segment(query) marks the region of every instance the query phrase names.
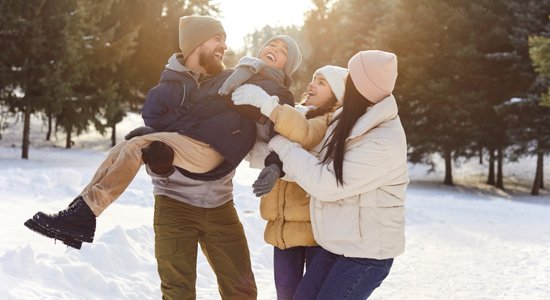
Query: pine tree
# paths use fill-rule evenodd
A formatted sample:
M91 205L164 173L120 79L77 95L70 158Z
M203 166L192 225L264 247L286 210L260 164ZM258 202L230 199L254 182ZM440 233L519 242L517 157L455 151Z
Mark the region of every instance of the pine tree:
M16 46L13 36L15 31L13 24L15 24L16 14L13 13L13 7L10 6L11 3L7 1L0 1L0 49L4 49L0 58L0 141L2 138L2 132L5 126L6 118L11 114L9 102L12 102L15 97L15 79L13 75L12 64L16 51L15 52Z
M330 44L329 52L331 56L329 60L338 65L346 66L349 59L359 51L371 49L379 49L380 46L374 33L379 26L383 26L388 22L392 22L391 17L391 13L395 5L395 0L349 0L335 2L333 7L327 14L326 21L324 25L328 28L334 42ZM389 37L382 37L383 41Z
M124 51L111 51L112 45L117 43L113 40L115 26L103 27L102 23L108 15L113 4L113 0L92 1L88 0L75 0L74 7L66 23L64 33L65 58L58 63L56 75L53 79L58 85L55 92L58 96L56 123L63 128L66 133L66 148L70 148L72 144L72 133L79 134L87 129L90 124L101 125L101 110L105 104L113 100L113 85L108 76L104 77L103 71L115 67ZM96 126L101 130L102 126Z
M550 12L550 1L546 0L538 1L528 1L510 0L503 2L507 10L508 18L500 24L508 33L508 40L512 48L513 57L506 74L501 76L505 85L495 86L493 88L507 91L502 96L502 102L507 101L498 107L507 106L509 109L501 109L500 118L507 121L502 127L506 132L506 146L513 150L508 155L510 159L516 159L522 155L538 155L537 174L533 183L532 194L538 194L538 189L542 184L542 156L547 152L548 128L550 124L547 111L539 105L541 101L540 95L548 87L548 81L538 76L533 69L529 55L528 36L543 34L547 25L547 19ZM503 189L503 174L502 170L497 175L496 186ZM502 169L503 159L499 159L498 171ZM512 97L523 99L522 101L508 101Z
M527 84L525 80L518 80L515 70L519 57L510 38L514 17L513 13L504 2L487 0L478 2L470 6L470 13L474 24L472 33L476 36L474 43L478 56L478 68L471 78L477 82L476 88L484 93L478 102L472 104L471 112L473 123L472 133L474 144L471 151L475 151L480 148L486 148L489 155L488 162L489 169L487 183L503 189L503 162L505 153L504 149L509 146L511 142L506 133L506 124L496 112L494 108L509 99L519 92L526 90Z
M519 78L528 84L528 88L518 95L525 99L532 100L523 102L531 107L527 111L533 112L525 114L518 113L516 117L521 120L521 124L526 135L535 131L537 136L534 140L537 145L536 150L527 152L526 155L535 155L539 156L537 168L537 173L540 169L540 182L537 175L533 185L532 193L538 194L538 189L542 183L542 158L548 151L548 128L550 124L547 111L539 105L541 101L540 95L548 85L548 81L538 76L533 67L529 55L529 49L528 38L532 35L548 35L548 16L550 13L550 0L532 0L528 1L510 0L505 2L509 9L514 12L514 21L510 37L515 50L520 59L515 66L515 72Z
M541 94L540 95L540 105L550 108L550 87L548 81L550 78L550 23L548 23L544 31L543 35L531 37L530 40L530 55L533 62L539 75L546 78L546 92ZM544 177L543 173L544 167L544 155L549 152L549 147L548 142L550 138L547 133L544 137L539 137L537 146L540 146L537 152L537 162L536 173L531 194L536 195L539 193L538 188L544 188ZM550 128L550 122L548 119L548 115L546 115L546 122L540 122L547 125L542 127L543 130Z
M111 127L111 141L115 143L115 124L123 118L127 103L138 103L143 100L146 91L155 84L168 56L177 48L178 17L195 13L217 13L217 6L203 0L190 1L176 0L157 1L135 0L111 0L93 1L89 0L23 1L8 0L0 2L2 28L0 32L3 54L0 60L0 101L12 111L24 113L24 121L22 156L28 158L30 119L31 114L43 112L49 125L48 139L52 130L61 127L67 133L66 148L72 145L72 134L79 134L93 124L101 133ZM156 54L159 59L148 65ZM167 42L173 44L175 49L166 46ZM152 72L150 66L154 65L156 71ZM23 96L18 97L16 91Z
M399 75L394 93L398 102L409 145L409 159L413 162L425 162L433 165L432 154L439 153L445 162L445 173L444 184L453 185L452 163L457 157L473 155L468 150L473 142L470 133L472 127L471 110L472 104L480 101L481 93L477 88L472 76L477 70L478 54L473 44L475 37L471 34L473 25L469 14L469 3L465 1L444 1L416 0L399 2L387 22L379 27L375 34L376 43L380 48L396 53L399 61Z
M126 59L124 63L124 76L131 81L133 88L132 94L129 100L133 109L138 109L143 102L147 91L158 83L159 77L169 57L173 54L179 52L179 38L178 33L179 19L184 16L194 14L209 15L215 17L219 14L218 5L209 0L169 0L157 1L140 0L136 3L130 2L127 7L116 12L120 19L121 26L132 26L139 21L138 37L136 41L137 45L135 53Z
M51 88L50 76L55 70L55 63L62 55L62 39L57 33L62 30L69 7L70 1L23 1L7 0L0 3L2 13L6 15L2 22L2 44L7 48L3 48L2 77L2 95L11 111L22 113L24 122L22 138L22 158L28 159L30 143L29 139L31 114L45 109L50 101L51 94L49 92ZM16 90L21 95L17 96Z
M127 105L130 101L137 86L130 77L127 71L132 62L129 58L135 53L137 42L138 33L143 21L139 19L129 18L128 14L128 10L142 3L131 0L124 0L122 1L116 1L104 9L108 9L108 13L99 21L99 27L103 40L99 44L104 44L108 47L98 48L102 51L94 51L92 60L102 61L102 65L96 65L92 77L95 83L98 94L97 98L100 102L100 118L96 118L94 123L96 128L103 134L107 128L111 128L111 144L113 147L116 143L116 124L122 120L126 113Z
M548 79L540 79L541 81L536 85L539 89L533 88L534 93L529 95L525 98L515 98L499 106L497 110L504 120L507 122L508 134L514 142L511 148L510 160L516 161L520 158L526 156L535 156L537 161L535 169L535 175L531 189L531 195L539 195L539 189L544 188L543 175L544 155L550 153L550 108L545 106L540 105L540 98L536 92L545 90L549 83Z
M530 56L537 71L539 75L544 76L550 78L550 22L548 22L544 31L543 35L533 36L529 37L530 52ZM541 95L542 100L541 103L542 104L550 107L550 87L545 94Z
M306 74L311 74L320 67L328 64L346 67L349 59L359 51L376 48L376 43L373 33L379 25L383 25L385 20L388 16L393 1L371 0L355 0L343 1L318 0L313 1L315 8L306 13L305 21L303 26L304 48L305 59L302 68Z

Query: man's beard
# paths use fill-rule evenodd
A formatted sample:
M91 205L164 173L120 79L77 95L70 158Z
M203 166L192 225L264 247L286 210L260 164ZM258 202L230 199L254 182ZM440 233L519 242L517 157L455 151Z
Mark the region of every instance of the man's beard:
M214 51L213 51L209 53L201 52L199 55L199 65L204 68L207 74L214 75L224 70L225 66L224 66L223 62L219 61L214 55Z

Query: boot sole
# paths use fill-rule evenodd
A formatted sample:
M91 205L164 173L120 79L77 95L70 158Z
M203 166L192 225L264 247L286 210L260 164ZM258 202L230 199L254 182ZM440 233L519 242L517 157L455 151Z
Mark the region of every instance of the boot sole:
M40 217L39 219L38 213L33 216L33 220L40 226L44 229L55 234L60 235L67 236L74 239L83 242L93 243L93 234L92 236L88 235L82 235L81 233L77 233L72 231L69 231L65 229L61 229L51 226L43 221Z
M62 241L67 246L80 250L82 245L82 241L76 240L70 236L56 233L48 230L39 225L34 219L29 219L23 224L28 228L33 231L49 238Z

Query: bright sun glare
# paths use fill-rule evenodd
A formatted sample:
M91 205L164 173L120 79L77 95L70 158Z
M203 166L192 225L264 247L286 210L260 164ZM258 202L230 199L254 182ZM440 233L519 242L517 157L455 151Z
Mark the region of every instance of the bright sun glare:
M220 0L213 3L218 3L221 11L221 19L227 33L227 44L230 49L241 49L244 45L244 37L248 34L267 25L278 26L297 25L301 26L304 22L304 13L314 7L310 0L230 0Z

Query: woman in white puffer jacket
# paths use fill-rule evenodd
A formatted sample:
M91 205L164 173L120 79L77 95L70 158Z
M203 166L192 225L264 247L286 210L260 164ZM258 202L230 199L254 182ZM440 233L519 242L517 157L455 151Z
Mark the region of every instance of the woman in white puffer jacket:
M351 58L348 64L350 74L347 79L342 108L336 111L322 142L312 150L321 156L313 155L295 143L279 135L270 140L269 146L279 155L288 178L292 178L311 195L310 208L311 220L315 240L322 248L306 272L293 299L367 299L388 275L394 258L404 252L404 210L405 190L408 183L406 137L398 115L396 101L392 94L397 76L397 59L394 54L377 50L361 51ZM263 111L262 103L269 105L270 101L250 101L256 102Z
M360 52L351 58L348 64L349 73L342 108L336 112L323 141L318 147L320 159L304 150L298 145L279 135L272 139L269 145L280 157L283 162L283 170L311 195L310 210L314 236L317 242L323 249L317 256L303 278L294 299L366 299L381 283L389 273L394 258L404 252L404 210L405 190L408 183L406 137L398 115L395 98L391 95L397 75L397 58L393 53L374 50Z

